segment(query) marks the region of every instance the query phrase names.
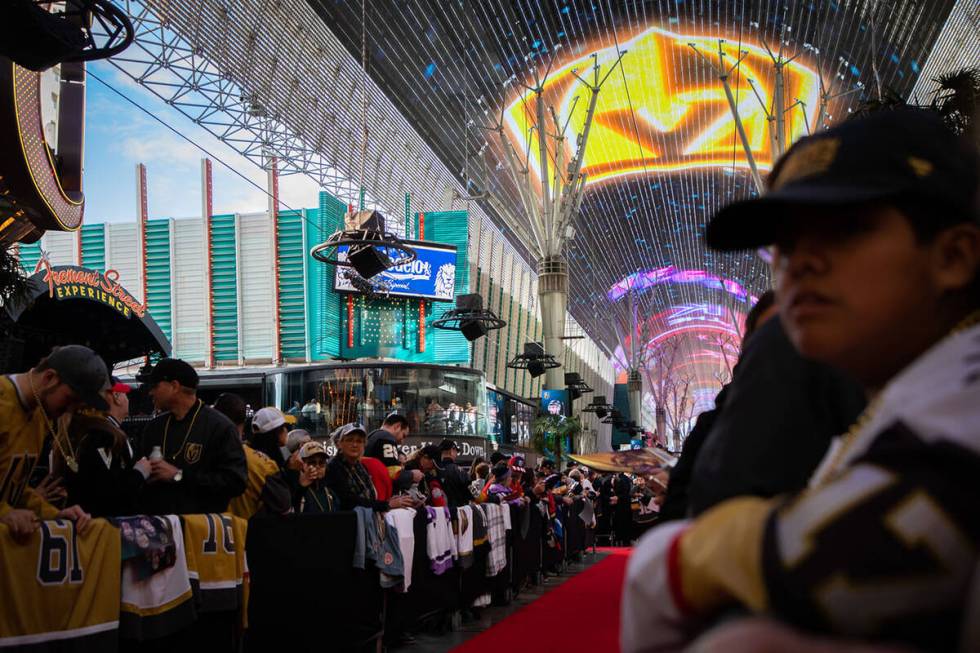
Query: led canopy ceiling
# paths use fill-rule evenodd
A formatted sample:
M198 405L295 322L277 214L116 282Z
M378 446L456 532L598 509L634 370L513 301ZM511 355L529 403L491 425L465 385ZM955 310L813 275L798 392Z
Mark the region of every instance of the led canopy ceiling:
M754 253L713 253L701 242L706 222L723 205L756 194L758 183L749 162L764 176L779 149L810 131L823 128L884 95L909 96L954 5L953 0L840 0L833 2L747 0L707 2L651 0L481 0L477 2L400 1L367 4L366 26L370 74L463 184L472 200L455 199L455 209L477 201L490 215L520 214L524 201L507 167L504 143L520 154L537 151L539 134L529 128L538 123L530 100L540 79L552 125L568 126L564 143L547 138L549 159L567 164L576 153L584 129L594 62L605 75L582 161L587 183L568 248L569 308L577 322L627 366L650 347L666 347L675 338L685 342L674 365L700 406L719 389L718 360L737 354L744 313L769 284L767 265ZM360 0L308 0L329 27L359 61L362 23ZM666 357L657 353L644 387L651 393ZM744 148L730 104L735 104L751 159ZM534 156L525 156L531 176L539 177Z
M558 108L558 122L569 124L573 133L583 133L587 112L586 103L578 101L589 93L581 77L592 64L593 57L608 70L622 52L624 75L613 75L601 89L582 170L591 184L630 174L652 175L701 167L748 167L744 151L739 147L733 154L731 145L737 131L724 87L715 79L686 78L682 68L703 66L702 56L720 57L729 67L741 59L731 88L740 99L736 105L759 169L770 169L773 157L768 127L768 109L772 104L775 90L769 73L772 63L769 51L753 43L728 41L714 36L682 35L652 27L626 42L606 46L577 57L550 73L544 85L546 102ZM785 117L785 129L791 141L804 134L815 117L819 99L819 79L816 72L796 59L783 66L784 93L795 101ZM535 151L539 146L538 132L530 128L535 123L534 104L526 89L508 104L505 123L518 151ZM567 160L575 153L576 141L566 140Z

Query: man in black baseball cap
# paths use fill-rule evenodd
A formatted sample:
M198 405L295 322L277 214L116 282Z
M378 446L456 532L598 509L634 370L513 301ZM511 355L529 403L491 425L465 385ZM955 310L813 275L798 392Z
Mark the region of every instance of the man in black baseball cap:
M59 418L87 405L104 410L107 405L102 394L109 386L109 376L105 363L93 350L80 345L69 345L56 348L29 371L22 374L0 377L0 480L0 523L6 524L16 539L25 539L37 529L41 519L60 517L75 520L78 528L83 530L91 517L77 505L61 511L52 506L27 485L46 438L52 438L52 445L70 467L77 469L77 457L70 439L55 426Z
M246 487L247 477L245 455L237 429L225 415L206 405L197 397L198 375L192 366L180 359L163 359L146 375L142 375L155 407L163 412L145 427L138 453L150 461L152 470L141 497L141 510L148 514L175 514L225 512L230 500L242 494Z
M694 626L734 607L769 616L809 632L918 649L974 650L977 642L970 627L975 600L978 542L976 497L980 492L980 228L978 220L978 154L976 145L948 132L939 117L924 110L887 111L847 122L796 143L774 168L765 197L729 206L714 217L706 232L710 246L730 250L772 245L776 303L790 339L800 355L845 370L860 383L871 402L862 417L834 443L802 492L772 498L740 497L721 502L695 520L672 522L653 530L634 548L627 573L620 640L624 651L684 648Z

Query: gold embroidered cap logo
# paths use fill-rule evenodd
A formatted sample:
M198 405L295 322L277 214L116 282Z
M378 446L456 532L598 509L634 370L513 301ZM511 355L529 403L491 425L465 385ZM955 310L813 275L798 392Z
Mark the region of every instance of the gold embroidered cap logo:
M190 443L186 445L185 459L188 464L195 464L200 458L202 451L202 445L198 443Z
M934 168L933 164L929 161L915 156L910 156L906 159L909 165L918 177L924 177L930 175Z
M835 159L840 143L839 138L819 138L799 145L790 153L778 172L778 176L772 181L771 190L778 190L788 184L803 178L818 174L827 170Z

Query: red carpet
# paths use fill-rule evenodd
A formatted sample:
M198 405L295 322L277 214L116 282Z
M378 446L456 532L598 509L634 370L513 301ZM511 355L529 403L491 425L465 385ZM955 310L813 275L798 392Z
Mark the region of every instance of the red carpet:
M527 650L536 653L568 653L572 651L593 651L605 653L614 653L619 650L618 639L621 588L630 548L601 549L609 554L604 559L545 594L519 611L454 649L452 653L498 653L505 651ZM521 642L527 643L527 648L520 646Z

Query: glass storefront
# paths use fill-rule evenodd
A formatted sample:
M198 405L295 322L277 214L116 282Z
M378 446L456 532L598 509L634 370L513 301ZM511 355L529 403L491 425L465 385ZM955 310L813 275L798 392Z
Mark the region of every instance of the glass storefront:
M487 400L484 376L481 372L464 368L388 363L371 363L289 369L268 374L264 378L263 391L265 404L279 407L284 411L297 417L298 427L308 429L315 437L324 437L339 426L354 421L360 421L369 431L378 428L389 413L397 412L409 418L412 435L488 437Z

